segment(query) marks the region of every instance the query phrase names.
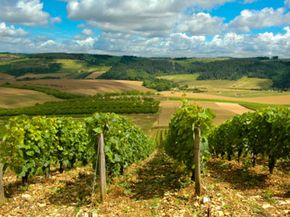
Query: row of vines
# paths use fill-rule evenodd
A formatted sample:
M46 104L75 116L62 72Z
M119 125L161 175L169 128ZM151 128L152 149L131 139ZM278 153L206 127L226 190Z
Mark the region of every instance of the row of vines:
M97 95L93 97L85 97L56 102L47 102L43 104L39 104L31 107L18 108L12 109L4 109L0 110L0 116L4 116L29 115L60 115L83 114L92 114L95 112L111 112L123 114L140 113L154 113L158 112L159 108L159 101L158 101L151 97L141 96L120 96L108 95L104 96L100 95Z
M153 150L155 145L149 138L145 136L141 129L132 124L130 121L116 114L104 113L95 113L92 117L88 118L84 121L61 117L32 117L22 116L11 118L6 126L6 133L0 145L0 162L4 164L6 169L8 168L14 171L17 176L22 178L23 182L26 183L29 177L36 175L50 175L50 168L54 169L58 168L61 173L65 168L69 169L77 165L83 165L95 162L97 154L96 140L99 134L103 132L105 139L105 152L107 164L107 172L112 176L121 174L127 166L148 156Z
M173 116L170 123L166 138L163 140L166 153L174 159L184 165L188 172L192 172L194 181L194 146L195 141L194 134L194 128L197 127L201 129L201 166L203 167L210 156L222 157L226 156L229 161L235 158L239 161L241 158L247 164L252 161L253 166L255 166L257 159L267 159L270 173L272 173L278 159L289 161L290 145L290 108L268 108L236 116L217 127L212 127L212 120L214 116L209 110L185 103L181 108L179 108Z
M229 161L235 156L239 161L242 156L247 156L251 155L253 166L256 164L256 159L258 155L268 158L268 164L270 173L272 173L278 159L289 159L290 147L290 108L268 108L251 113L247 113L237 116L221 125L217 128L213 130L208 139L209 141L209 147L212 154L222 157L226 155Z

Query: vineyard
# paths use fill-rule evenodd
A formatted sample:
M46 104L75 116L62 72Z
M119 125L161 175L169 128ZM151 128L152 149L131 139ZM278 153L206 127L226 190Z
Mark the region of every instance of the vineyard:
M93 214L95 207L101 212L107 214L114 212L112 207L119 207L126 201L134 207L133 217L140 210L145 212L138 216L162 216L180 214L181 207L187 216L228 216L234 215L239 216L249 212L251 217L258 213L265 215L269 214L266 208L257 209L251 205L249 210L244 210L247 204L242 209L244 213L237 213L239 205L233 202L225 196L224 200L232 206L218 205L225 202L215 195L217 191L225 193L212 179L224 174L221 184L228 179L248 188L260 188L262 180L248 174L253 173L253 169L268 164L269 170L266 176L263 171L263 177L270 180L278 174L281 179L279 183L279 191L286 192L283 183L289 176L282 171L280 166L289 164L290 140L290 108L268 108L236 116L216 127L212 126L215 115L212 111L184 102L182 106L178 108L171 118L168 128L155 128L148 132L151 136L146 135L142 130L124 117L113 113L96 113L85 119L74 119L69 117L21 116L11 118L6 126L0 149L0 156L1 162L4 167L4 175L13 173L21 179L24 186L31 183L37 177L44 177L48 181L52 176L54 181L59 178L58 174L73 174L78 171L76 182L70 181L68 185L83 185L79 189L73 188L79 199L77 213L86 212ZM94 110L108 109L120 113L130 113L131 109L136 113L157 112L159 102L147 96L123 96L111 94L90 97L90 103L101 107L89 107L82 98L78 99L80 106ZM100 162L100 135L104 135L105 173L108 179L108 191L103 203L94 195L100 191L95 186L96 172L102 169L96 162ZM201 195L206 196L200 201L193 186L201 176ZM196 150L197 140L201 147L199 164L196 164ZM288 213L287 205L281 205L279 209L272 211L276 213ZM69 110L69 100L63 102L67 107L61 107L63 111ZM115 214L131 213L131 210L123 207L121 212ZM60 196L51 196L50 203L54 203ZM53 195L61 194L66 191L55 189ZM172 209L168 203L176 203L180 205ZM70 195L65 199L75 201L75 197ZM196 174L201 168L201 175L198 179ZM5 186L7 195L11 194L10 190ZM227 190L233 199L234 192ZM148 199L154 204L146 205ZM91 197L91 186L95 189ZM273 171L275 166L278 166L277 172ZM75 212L67 216L76 216ZM149 207L150 212L145 211Z
M149 96L128 95L114 94L101 94L90 97L90 96L73 99L57 102L48 102L30 107L17 108L13 109L4 109L0 110L0 116L4 116L29 115L61 115L84 114L92 114L95 112L111 112L123 114L142 113L154 113L158 112L159 108L159 103L160 102Z
M230 160L235 156L239 162L242 156L247 156L251 154L252 165L255 166L257 157L259 155L268 158L268 165L270 173L272 173L276 163L279 159L289 160L290 146L289 142L290 140L290 108L269 108L260 110L254 113L246 113L240 116L236 116L231 120L227 121L212 132L209 137L210 150L213 155L222 157L226 155L227 159Z
M154 143L145 136L142 131L127 120L115 114L105 114L97 113L83 122L74 120L71 118L58 118L36 117L30 118L26 116L21 116L16 118L12 118L7 125L6 134L1 145L1 161L4 165L4 168L9 168L13 170L17 176L22 178L23 184L27 183L29 177L39 174L44 174L49 177L50 168L58 166L60 174L64 171L64 168L72 168L77 164L86 165L96 159L96 137L103 132L106 139L106 157L109 174L114 175L119 175L129 165L149 155L154 150ZM86 130L87 125L88 131Z

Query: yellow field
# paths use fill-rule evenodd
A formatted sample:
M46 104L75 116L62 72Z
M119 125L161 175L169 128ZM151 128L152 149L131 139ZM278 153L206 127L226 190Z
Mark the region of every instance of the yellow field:
M204 102L190 101L190 104L192 104L200 106L204 108L208 108L212 110L216 115L214 122L215 125L219 124L229 119L238 114L242 114L250 111L250 110L238 104L234 103L222 103L208 102ZM167 127L173 114L174 114L178 107L182 105L182 101L162 101L160 104L160 112L157 120L155 124L154 125L155 128L162 128Z
M66 91L73 93L92 95L102 92L123 92L130 91L134 90L144 92L153 91L149 89L142 86L142 82L136 81L111 80L87 80L65 79L60 79L62 80L54 79L49 80L39 80L23 81L19 81L15 84L24 84L41 85Z
M252 97L243 98L224 96L216 95L208 93L192 93L188 92L172 91L163 91L162 93L161 91L161 96L168 97L175 97L187 99L198 99L214 101L213 100L221 101L225 101L242 102L247 102L258 103L267 104L286 105L290 105L290 94L289 92L281 94L281 95L268 96Z
M0 108L10 108L23 107L35 105L37 103L42 103L50 101L57 101L60 100L52 96L46 95L46 94L35 91L19 89L12 88L8 88L0 87Z

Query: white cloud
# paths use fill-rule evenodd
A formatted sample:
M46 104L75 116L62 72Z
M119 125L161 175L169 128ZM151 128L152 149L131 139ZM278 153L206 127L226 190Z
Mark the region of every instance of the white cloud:
M21 24L29 26L40 25L44 25L48 24L49 14L43 11L43 3L40 2L40 0L0 0L1 6L0 20L7 22Z
M286 27L284 33L277 34L271 33L254 35L244 34L239 34L232 32L220 35L216 35L211 39L204 36L189 36L184 33L173 33L165 37L154 37L150 38L127 34L120 33L116 34L112 33L104 33L95 41L94 48L99 51L100 50L104 51L110 54L121 55L128 54L126 55L149 56L168 56L172 57L193 56L201 56L205 57L210 56L227 56L242 57L266 55L278 55L282 57L289 57L290 51L290 34L289 27Z
M58 44L53 40L49 39L50 40L45 41L38 46L41 48L48 48L53 47Z
M179 23L177 31L190 33L194 35L208 35L208 34L212 35L221 33L224 29L225 27L223 23L223 18L217 17L213 17L209 14L200 12L201 13L193 14L192 16L184 17Z
M276 10L272 8L265 8L259 11L255 10L243 10L240 15L230 22L229 25L230 29L231 29L243 32L249 32L253 29L257 29L261 28L286 25L290 24L290 12L286 13L284 9L280 8Z
M88 37L81 39L77 39L73 41L75 44L79 46L79 48L83 50L83 49L86 50L91 50L94 46L96 39L92 37Z
M90 29L83 29L82 34L89 36L93 34L93 31Z
M69 0L67 7L69 18L76 20L84 20L94 26L98 27L107 32L111 31L135 34L136 33L153 36L159 36L169 34L180 18L182 11L191 7L210 8L232 0L194 0L196 1L188 0L146 0L148 1L140 0L121 0L123 1L115 0Z
M23 29L19 28L15 28L12 24L11 26L7 26L6 23L2 22L0 24L0 38L5 37L22 37L28 34L27 33L27 31L26 33Z
M63 20L59 17L54 17L50 19L50 21L52 24L57 23L61 23L62 21Z
M167 36L161 37L153 37L149 38L145 36L135 35L123 33L116 33L104 32L96 38L90 36L80 35L70 40L61 42L51 39L34 39L25 37L10 37L9 39L0 37L0 51L21 52L75 52L104 53L116 55L158 56L182 57L187 56L205 57L210 56L225 56L244 57L255 56L276 55L289 58L290 50L290 27L285 27L284 32L275 34L271 32L268 32L255 35L245 34L239 34L232 32L224 34L216 35L212 38L203 36L190 36L185 33L172 33Z

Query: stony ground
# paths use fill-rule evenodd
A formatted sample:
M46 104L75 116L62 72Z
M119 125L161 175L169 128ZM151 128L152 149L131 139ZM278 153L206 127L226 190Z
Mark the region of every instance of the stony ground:
M185 216L239 216L243 217L252 216L290 216L290 184L289 173L283 169L275 170L274 175L269 175L266 167L258 166L247 170L243 165L233 161L227 161L215 159L209 161L205 172L202 177L203 185L203 196L198 198L194 196L194 186L189 177L184 175L183 169L166 156L160 149L146 160L128 168L125 174L110 181L108 185L108 193L104 203L100 203L98 193L92 194L93 172L90 167L83 167L62 173L54 172L51 178L36 177L31 180L29 186L23 187L14 176L6 175L5 186L8 198L6 202L0 206L0 216L92 216L126 216L131 217L148 216Z

